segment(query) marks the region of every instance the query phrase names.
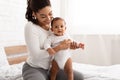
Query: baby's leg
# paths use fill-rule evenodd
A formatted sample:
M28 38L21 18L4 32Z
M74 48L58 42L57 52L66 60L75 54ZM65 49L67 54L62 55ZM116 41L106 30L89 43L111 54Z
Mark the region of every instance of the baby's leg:
M58 71L59 71L59 69L58 65L54 59L52 62L52 65L50 73L50 80L56 80L56 76Z
M72 64L72 60L73 59L69 58L66 63L64 69L67 75L68 79L69 80L73 80L73 73Z

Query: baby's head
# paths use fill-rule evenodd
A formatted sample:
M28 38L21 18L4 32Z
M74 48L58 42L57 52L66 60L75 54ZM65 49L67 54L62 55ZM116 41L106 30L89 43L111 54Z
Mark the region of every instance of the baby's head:
M55 19L54 17L51 23L51 29L55 35L60 36L64 35L64 34L66 30L66 24L65 20L59 17L55 17Z

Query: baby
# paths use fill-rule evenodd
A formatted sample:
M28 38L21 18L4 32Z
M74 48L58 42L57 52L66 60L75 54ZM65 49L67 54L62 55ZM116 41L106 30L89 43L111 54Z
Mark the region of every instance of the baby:
M56 52L51 48L57 46L60 42L64 40L69 40L72 44L72 40L68 34L66 34L66 24L64 20L65 19L59 18L61 17L57 17L53 19L51 23L51 30L53 33L53 34L49 36L45 42L44 47L49 53L53 54ZM72 63L71 54L69 50L71 49L65 49L67 50L62 50L57 52L56 54L51 57L53 57L52 60L52 66L50 72L50 80L56 80L56 75L59 70L60 69L64 69L65 73L66 72L68 79L69 80L73 80L73 76ZM79 45L78 43L78 48L80 48L84 49L84 44L80 43Z

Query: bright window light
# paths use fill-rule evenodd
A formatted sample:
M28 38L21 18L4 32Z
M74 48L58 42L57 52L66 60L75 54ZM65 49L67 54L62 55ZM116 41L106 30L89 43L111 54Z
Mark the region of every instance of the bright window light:
M83 34L120 34L120 29L118 29L120 26L120 0L68 0L65 12L65 17L68 23L67 23L70 27L70 31L72 30L73 34L80 34L78 33Z

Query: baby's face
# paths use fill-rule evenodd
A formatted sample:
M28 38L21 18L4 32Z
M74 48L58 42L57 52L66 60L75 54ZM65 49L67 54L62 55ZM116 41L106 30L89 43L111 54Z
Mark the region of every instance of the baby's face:
M53 22L52 30L55 35L60 36L64 35L64 34L66 30L66 25L64 21L62 20L58 20Z

